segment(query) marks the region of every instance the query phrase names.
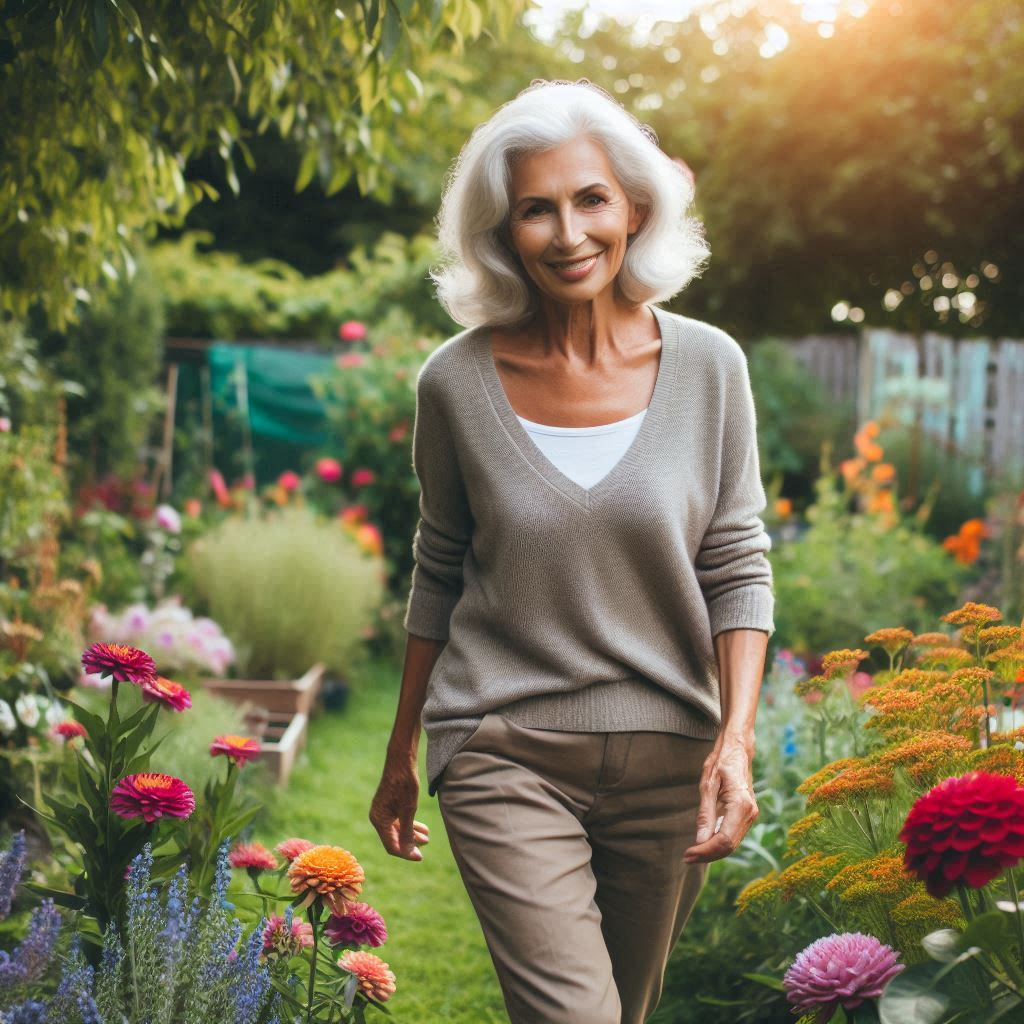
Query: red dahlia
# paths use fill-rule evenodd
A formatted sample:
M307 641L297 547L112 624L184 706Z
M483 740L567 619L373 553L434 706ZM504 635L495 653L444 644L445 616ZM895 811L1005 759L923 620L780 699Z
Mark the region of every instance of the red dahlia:
M183 818L189 817L195 808L195 795L182 780L165 774L155 773L140 773L125 777L114 787L110 802L111 809L122 818L143 817L147 823L165 816Z
M91 645L82 655L82 666L86 673L96 674L102 677L111 677L119 682L130 682L141 685L155 681L157 675L154 661L148 654L134 647L122 644L97 642Z
M906 844L904 860L907 869L923 881L929 893L936 898L945 898L958 883L979 889L1024 857L1024 789L1012 777L976 771L945 780L918 799L911 809L898 838Z

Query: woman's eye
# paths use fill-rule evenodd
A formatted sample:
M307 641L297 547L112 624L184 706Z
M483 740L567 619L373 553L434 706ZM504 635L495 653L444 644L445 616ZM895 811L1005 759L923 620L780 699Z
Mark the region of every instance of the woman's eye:
M540 211L543 209L538 205L533 205L525 210L523 214L524 217L530 217L535 213Z
M603 204L605 202L604 198L595 194L593 194L586 197L584 201L586 202L592 199L597 200L599 204Z

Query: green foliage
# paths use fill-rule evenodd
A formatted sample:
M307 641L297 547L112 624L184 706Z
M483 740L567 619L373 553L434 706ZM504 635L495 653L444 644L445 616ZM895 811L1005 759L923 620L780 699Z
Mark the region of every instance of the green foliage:
M217 0L199 5L137 5L124 0L52 0L11 11L4 21L4 59L0 67L0 134L6 139L0 163L0 306L22 315L37 298L54 324L62 326L104 281L132 275L131 239L141 228L179 224L191 206L213 190L182 176L188 156L215 147L227 167L229 185L237 192L236 149L251 163L237 111L259 118L258 133L272 125L301 143L303 155L294 186L299 192L317 175L331 194L353 177L362 193L389 197L398 150L394 125L417 115L427 95L454 85L437 66L438 82L416 74L436 51L463 53L463 46L494 26L505 31L523 4L489 0L420 4L351 0L325 5L305 0Z
M119 279L83 310L79 322L60 332L47 332L45 320L37 313L30 322L40 342L40 357L52 372L81 383L81 388L67 403L68 446L74 457L68 465L71 486L111 474L129 478L145 459L144 447L153 428L156 414L164 407L163 389L157 386L162 364L164 325L161 291L144 252L136 252L137 271L130 280Z
M321 521L305 507L291 507L268 513L263 519L228 519L194 542L187 553L195 588L237 651L236 672L242 678L298 678L316 662L323 662L331 669L344 670L358 652L361 636L384 592L381 562L365 555L337 522Z
M868 633L896 622L920 633L940 613L953 604L966 572L914 520L902 519L892 525L884 515L848 510L848 502L825 459L816 486L816 502L806 511L810 527L795 541L777 544L770 555L775 580L777 643L803 652L857 646Z
M852 430L853 409L838 406L828 394L823 384L801 364L785 341L768 337L751 346L748 358L758 424L758 438L761 472L765 480L783 477L782 493L792 498L814 477L823 443L837 443Z
M151 258L167 305L168 334L229 340L241 338L319 339L327 346L334 342L340 322L353 318L374 325L395 307L401 308L420 330L435 334L450 334L454 326L433 297L426 274L435 257L434 240L425 234L406 239L392 232L383 232L372 247L359 245L348 255L348 266L316 277L305 277L283 262L267 259L245 264L232 254L215 251L203 253L196 248L210 237L202 233L188 233L178 240L154 247Z
M375 475L374 483L349 495L367 507L368 519L380 527L394 587L407 586L412 567L411 543L418 517L419 490L410 456L415 411L415 382L421 364L434 345L423 337L410 344L411 326L399 311L394 311L372 334L373 348L358 366L338 366L331 374L312 379L313 391L325 402L334 440L327 450L339 456L346 468L346 476L359 467L371 468Z

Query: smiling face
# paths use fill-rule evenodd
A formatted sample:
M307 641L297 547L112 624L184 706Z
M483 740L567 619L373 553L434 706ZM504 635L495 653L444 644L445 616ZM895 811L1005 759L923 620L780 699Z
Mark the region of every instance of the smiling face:
M607 293L610 297L627 248L627 236L634 233L643 221L643 209L629 200L618 181L603 146L582 136L547 151L519 156L512 165L512 189L509 234L524 268L543 295L562 303L587 302Z

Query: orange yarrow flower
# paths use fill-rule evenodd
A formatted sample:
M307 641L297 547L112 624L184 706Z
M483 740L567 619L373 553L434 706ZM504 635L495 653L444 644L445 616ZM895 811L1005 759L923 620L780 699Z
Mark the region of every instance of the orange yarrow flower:
M936 646L928 649L918 657L918 664L928 667L942 666L947 668L964 667L973 662L973 657L970 652L961 648Z
M948 645L952 638L947 634L940 632L927 632L914 636L911 642L911 646L927 646Z
M844 674L857 668L860 662L870 656L870 652L859 649L842 649L827 653L822 660L822 671L826 678L832 678L838 674Z
M287 873L293 893L305 895L299 906L304 909L311 905L317 897L322 897L331 912L340 916L345 915L347 903L355 901L361 890L365 877L363 869L352 854L341 847L320 845L299 854L292 862Z
M909 644L914 638L913 632L905 627L884 628L873 632L864 638L865 643L881 646L889 655L894 655Z
M998 608L974 602L967 602L958 609L941 616L942 621L958 626L965 626L969 625L980 626L990 622L998 621L1002 618L1002 614Z
M893 787L893 775L880 765L869 763L847 769L834 778L818 787L808 798L808 804L817 803L842 804L852 799L866 797L876 797L890 793Z
M858 766L864 763L860 758L848 757L827 764L811 775L797 786L797 792L808 795L815 791L819 786L830 780L850 767Z

